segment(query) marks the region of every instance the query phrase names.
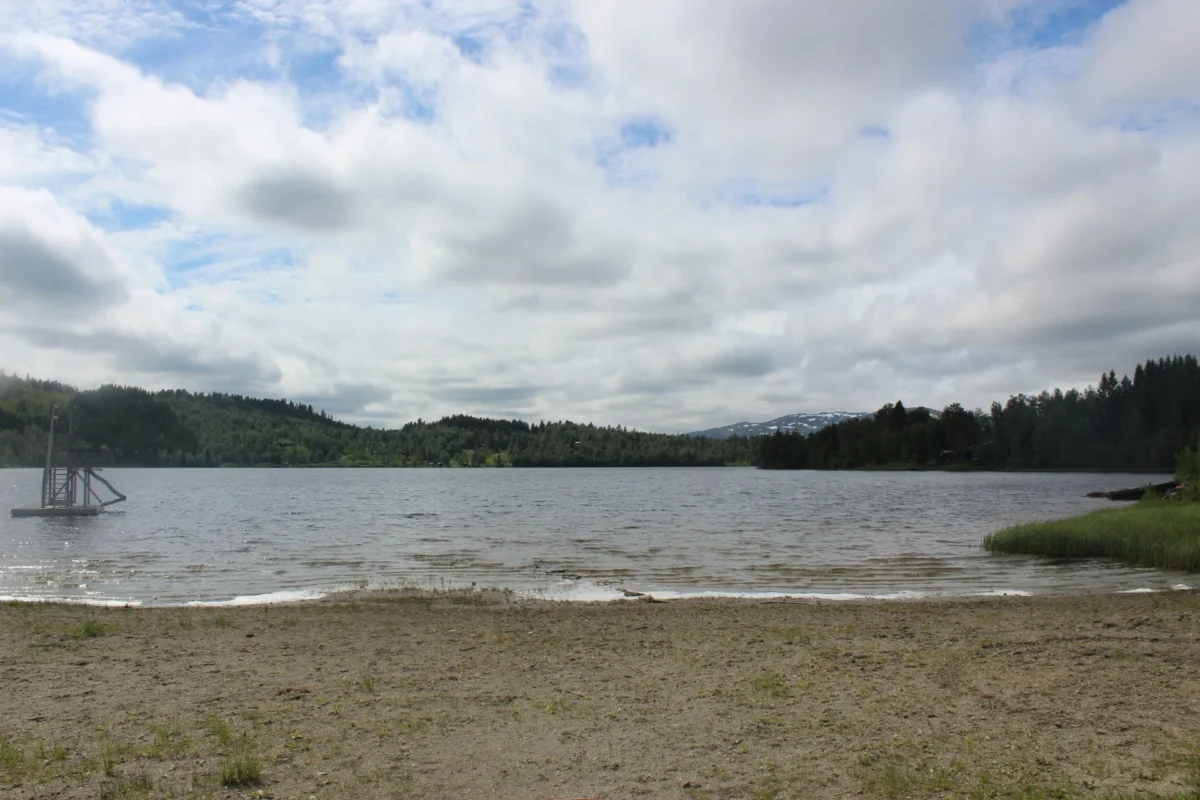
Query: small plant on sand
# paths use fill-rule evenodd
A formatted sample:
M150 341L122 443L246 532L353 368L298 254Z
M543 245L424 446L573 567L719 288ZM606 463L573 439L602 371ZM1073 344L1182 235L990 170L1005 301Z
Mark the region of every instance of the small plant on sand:
M100 800L122 800L129 798L143 796L153 790L153 782L150 776L142 774L116 780L102 787L99 794Z
M790 688L787 682L778 675L771 673L765 673L754 679L753 684L756 691L767 694L772 697L782 697L790 694Z
M1191 751L1184 759L1183 765L1186 771L1192 788L1200 793L1200 747Z
M780 629L778 632L783 641L789 644L795 644L808 645L811 639L810 635L799 629L795 628Z
M11 774L15 773L24 765L25 755L23 749L17 746L6 739L0 738L0 768Z
M140 757L163 759L174 756L180 756L186 754L190 747L191 743L180 726L171 726L155 725L150 727L153 735L153 742L138 752Z
M93 618L84 621L67 629L66 635L72 638L78 638L78 639L99 637L115 629L115 626L108 625Z
M260 764L258 759L246 749L241 750L227 757L222 764L220 779L222 785L228 787L237 787L254 785L261 782Z
M373 676L369 674L363 674L360 679L360 684L364 691L371 693L375 693L375 684Z
M117 773L117 767L120 762L120 753L118 748L110 745L105 747L101 755L101 763L104 775L108 777L115 777Z
M916 774L900 764L888 762L867 779L867 792L894 800L907 796L914 792L919 786L920 782Z
M211 733L217 737L218 741L221 745L226 745L232 740L232 728L228 722L216 716L210 716L205 719L205 726Z
M565 712L568 708L568 704L565 699L557 698L546 704L539 704L539 708L546 713L551 714L559 714Z
M213 627L220 628L225 628L230 627L231 624L229 619L225 615L219 614L213 618L212 623Z

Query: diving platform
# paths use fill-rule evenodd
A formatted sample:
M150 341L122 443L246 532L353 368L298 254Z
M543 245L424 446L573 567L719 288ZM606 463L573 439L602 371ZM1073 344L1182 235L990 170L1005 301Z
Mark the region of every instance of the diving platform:
M66 444L56 449L55 430L57 419L57 408L51 410L51 420L47 448L46 465L43 471L40 503L14 507L11 511L12 517L85 517L98 516L107 506L126 500L126 496L100 475L98 469L79 465L79 457L83 450L74 446L74 412L73 408ZM99 487L103 487L113 496L107 500L99 494Z
M45 507L35 504L22 505L11 509L11 517L79 517L96 516L104 510L104 506L98 505L86 505L67 507Z

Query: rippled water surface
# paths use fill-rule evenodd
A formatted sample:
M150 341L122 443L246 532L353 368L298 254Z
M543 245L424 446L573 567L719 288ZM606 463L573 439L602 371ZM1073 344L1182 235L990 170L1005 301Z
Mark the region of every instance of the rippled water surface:
M39 470L0 470L0 597L49 597L160 604L288 596L360 586L497 586L581 599L617 596L622 588L665 595L763 593L839 595L971 594L989 592L1103 592L1166 588L1187 583L1188 576L1094 562L1066 563L985 553L979 543L985 534L1012 523L1065 516L1113 504L1084 497L1087 491L1145 484L1167 476L1024 474L770 472L744 469L455 470L112 470L104 473L130 500L93 519L10 519L6 508L37 498Z

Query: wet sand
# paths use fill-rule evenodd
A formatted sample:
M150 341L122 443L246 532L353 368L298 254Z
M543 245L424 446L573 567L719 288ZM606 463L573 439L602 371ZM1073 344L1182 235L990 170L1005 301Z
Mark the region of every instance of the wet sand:
M488 593L360 595L284 607L106 609L35 605L0 605L0 796L15 798L265 797L284 798L689 798L1169 796L1200 787L1200 593L839 603L708 600L574 604L524 601ZM245 776L258 766L260 783L226 786L220 778L236 761Z

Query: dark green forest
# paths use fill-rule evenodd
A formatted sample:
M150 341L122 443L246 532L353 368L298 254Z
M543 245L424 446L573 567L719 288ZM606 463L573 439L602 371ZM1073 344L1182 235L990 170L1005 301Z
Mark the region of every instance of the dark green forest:
M1045 391L1036 396L1016 395L983 411L950 404L939 415L922 408L906 409L902 401L808 435L778 433L761 439L707 439L563 422L529 424L519 420L494 420L458 415L431 422L420 420L389 430L351 425L302 403L229 394L158 391L115 385L81 392L65 384L0 374L0 466L40 466L44 459L51 408L58 405L63 425L73 404L80 441L96 465L177 466L460 466L473 467L594 466L711 466L756 464L769 469L933 468L1171 470L1177 453L1200 437L1200 368L1194 355L1149 360L1120 380L1112 370L1085 391Z
M1045 391L1035 396L1017 395L988 409L969 411L956 403L945 408L939 418L925 409L907 410L901 402L884 406L872 416L846 421L806 436L782 433L760 439L760 466L770 469L826 469L935 466L995 469L1097 469L1172 470L1178 453L1200 436L1200 372L1195 355L1150 360L1136 367L1132 376L1117 377L1113 371L1101 376L1098 385L1082 391Z
M433 422L417 421L392 430L359 427L338 421L306 404L217 393L204 394L181 391L149 392L140 388L108 386L82 392L58 382L16 378L0 374L0 466L41 466L44 461L52 406L61 408L59 426L65 426L73 402L79 443L90 448L89 462L99 465L161 466L457 466L469 467L704 466L749 465L757 455L757 443L744 438L720 440L651 433L567 422L537 423L452 416Z

